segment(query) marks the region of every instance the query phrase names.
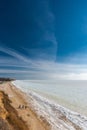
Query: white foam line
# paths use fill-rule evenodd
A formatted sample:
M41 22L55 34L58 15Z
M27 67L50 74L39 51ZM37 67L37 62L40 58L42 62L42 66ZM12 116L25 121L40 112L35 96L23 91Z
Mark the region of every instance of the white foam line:
M52 130L76 130L74 126L67 123L60 119L59 118L59 112L61 113L68 119L77 126L78 126L83 130L87 130L87 117L85 116L83 116L76 112L74 112L66 108L59 105L54 102L47 99L41 96L36 93L29 90L28 91L23 88L21 88L22 83L21 82L20 80L20 84L16 84L18 83L15 81L13 82L12 82L15 86L19 88L28 94L32 99L31 106L35 109L39 116L42 116L46 118L48 122L52 125Z
M50 101L45 98L42 97L34 92L29 92L29 95L34 99L35 103L36 106L34 107L38 106L39 112L40 115L43 111L42 110L44 106L44 108L45 113L47 111L53 119L49 118L51 119L51 123L54 124L54 125L58 127L59 126L59 123L58 126L57 126L58 125L53 123L55 123L55 119L57 123L56 115L57 111L59 111L64 114L67 118L68 119L75 124L84 130L87 130L87 117L83 116L78 113L71 111L70 110L63 107L57 104L55 104L55 103ZM62 124L64 125L68 128L69 128L66 124ZM48 112L46 108L48 108L49 109ZM48 114L47 113L44 114L43 112L44 115ZM50 110L49 107L49 105L50 106ZM73 128L69 129L72 130L72 129ZM37 105L36 103L37 101ZM46 115L48 116L50 116L48 115ZM54 121L52 120L54 119ZM46 106L47 104L47 107Z

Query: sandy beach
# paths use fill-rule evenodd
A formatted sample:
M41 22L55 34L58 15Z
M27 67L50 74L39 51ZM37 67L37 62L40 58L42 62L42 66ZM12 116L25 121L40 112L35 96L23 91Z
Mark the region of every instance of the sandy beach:
M24 93L10 82L3 82L1 83L0 84L0 130L86 130L77 125L68 119L59 109L56 114L57 114L58 121L57 122L57 128L52 128L51 124L47 121L44 117L40 116L37 115L36 110L35 112L33 108L32 110L31 104L29 102L29 96L27 102L27 95Z
M38 119L38 118L34 111L32 111L25 99L24 97L25 97L24 93L23 93L18 89L14 87L11 83L12 82L5 82L1 84L0 85L0 121L1 119L0 124L0 130L50 130L50 126L48 122L43 119L43 120Z

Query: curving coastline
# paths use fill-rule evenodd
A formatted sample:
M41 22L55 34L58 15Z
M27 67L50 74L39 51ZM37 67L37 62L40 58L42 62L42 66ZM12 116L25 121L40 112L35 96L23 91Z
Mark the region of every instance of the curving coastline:
M0 125L1 123L3 127L6 126L6 128L2 130L5 130L44 130L87 130L87 118L82 116L79 114L71 111L61 106L55 104L35 93L29 91L28 93L24 93L24 90L22 93L22 90L18 88L17 84L15 82L4 82L0 84ZM3 108L3 112L2 110L1 108Z
M36 110L37 115L42 116L49 122L50 125L51 123L52 128L50 129L55 130L87 130L87 117L80 114L76 112L70 110L46 98L41 96L37 93L28 89L27 90L24 86L24 84L22 85L23 82L20 81L19 83L15 81L12 83L28 95L28 98L26 99L31 99L29 98L33 99L31 101L31 106L34 110L35 112ZM28 102L30 102L29 100Z

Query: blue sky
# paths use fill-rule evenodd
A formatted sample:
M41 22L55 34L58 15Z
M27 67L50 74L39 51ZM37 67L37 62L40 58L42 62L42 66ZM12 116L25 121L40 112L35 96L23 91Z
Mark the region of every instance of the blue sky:
M0 76L13 77L13 78L22 79L50 79L48 80L55 79L84 79L82 80L87 79L87 23L87 1L85 0L49 0L14 0L16 1L8 0L9 1L4 0L0 2Z

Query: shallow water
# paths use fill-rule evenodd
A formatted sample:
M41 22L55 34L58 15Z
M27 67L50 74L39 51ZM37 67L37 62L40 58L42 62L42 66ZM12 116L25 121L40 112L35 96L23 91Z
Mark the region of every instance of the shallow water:
M21 81L16 81L22 88L23 89L27 91L32 90L36 92L41 95L42 95L50 99L63 106L80 113L87 116L87 81L69 81L71 80L67 81L45 81L47 80L42 81L36 80L37 81L33 80L23 80L20 82Z
M82 82L84 81L54 81L49 82L47 81L33 81L27 80L29 81L25 81L21 80L23 81L14 81L13 84L27 94L27 96L31 97L31 107L35 110L38 115L38 116L42 116L51 124L52 128L52 130L59 130L57 129L64 130L76 130L76 127L78 127L82 130L87 130L87 117L85 116L83 116L83 114L86 115L86 100L83 99L86 98L86 81ZM67 121L65 124L65 120L61 119L59 116L60 114L64 115L68 120L72 122L72 123L69 124ZM71 124L74 123L75 127ZM69 108L71 109L66 109ZM73 110L75 111L70 111ZM81 114L82 112L82 116ZM27 99L28 101L28 98ZM29 101L30 103L30 100ZM78 113L79 112L81 113Z

